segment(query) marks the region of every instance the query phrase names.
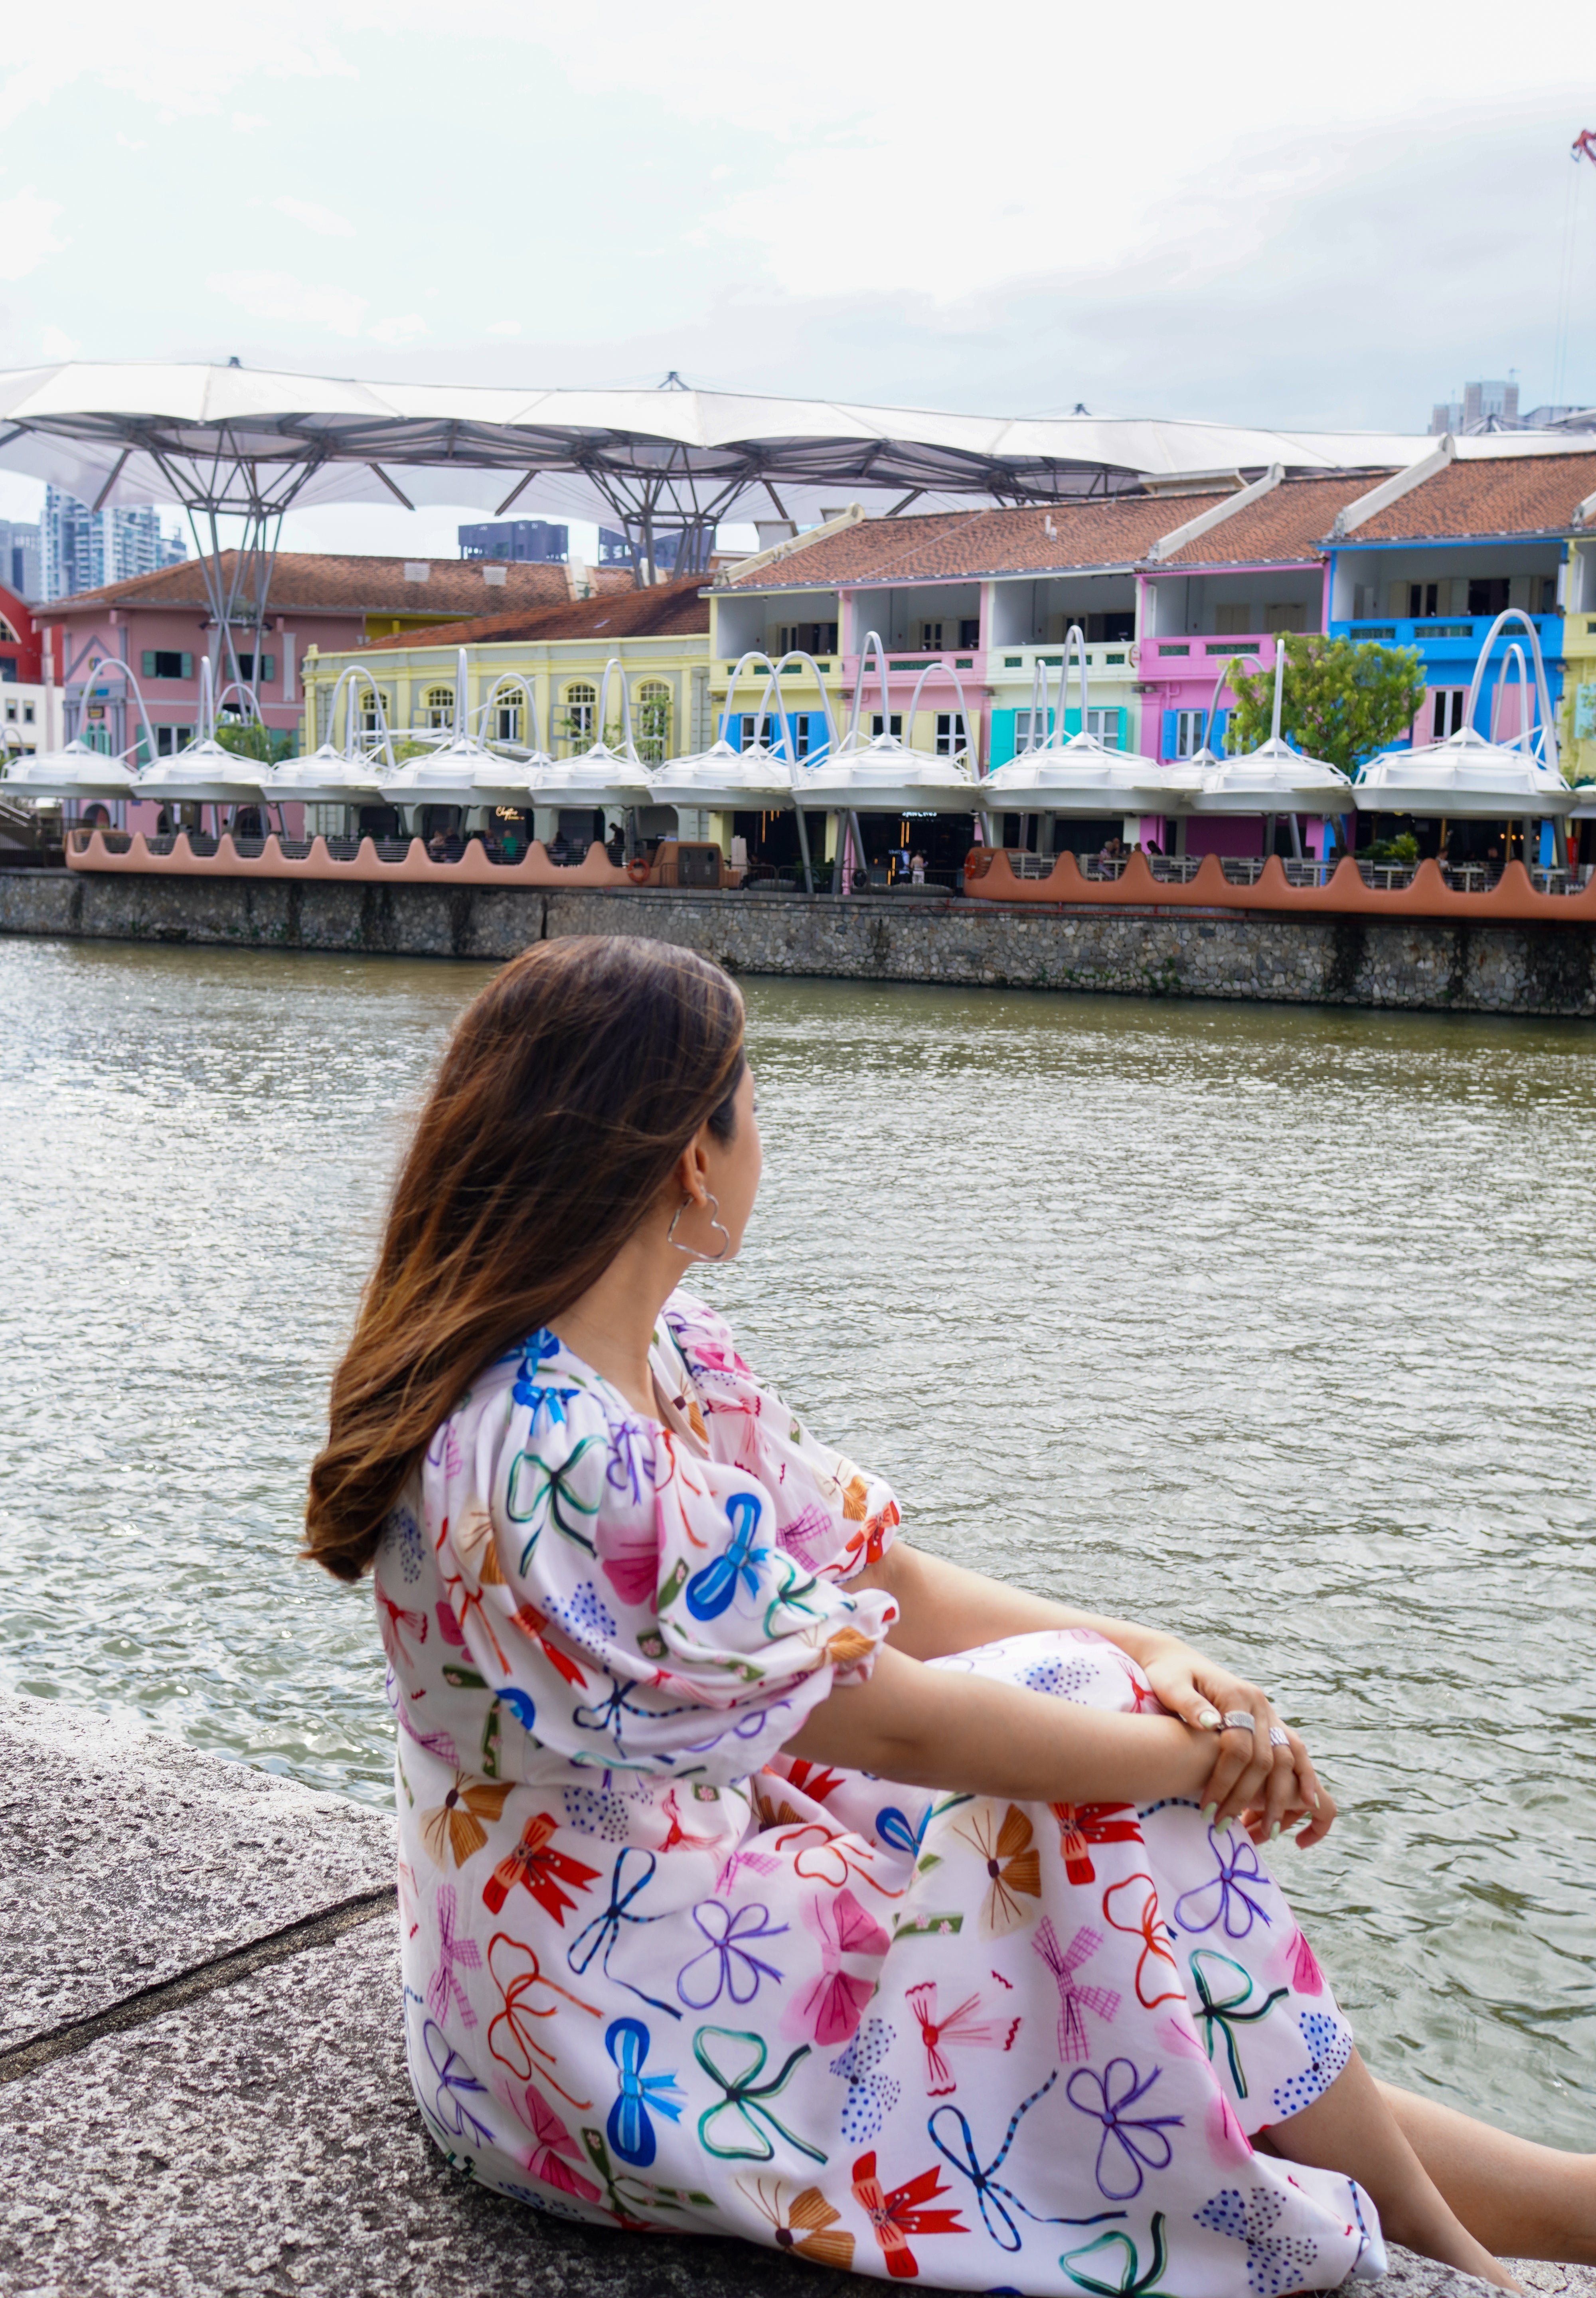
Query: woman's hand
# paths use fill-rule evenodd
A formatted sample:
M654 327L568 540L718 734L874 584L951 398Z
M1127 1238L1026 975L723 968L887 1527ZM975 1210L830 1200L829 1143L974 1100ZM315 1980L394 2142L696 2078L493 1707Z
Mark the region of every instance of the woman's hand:
M1140 1661L1150 1684L1163 1707L1195 1728L1215 1735L1216 1757L1203 1797L1204 1816L1218 1825L1239 1819L1257 1840L1269 1840L1302 1817L1310 1822L1294 1839L1302 1848L1321 1840L1334 1821L1336 1806L1321 1788L1300 1734L1286 1728L1265 1692L1176 1639L1161 1639L1157 1648ZM1253 1718L1253 1729L1223 1727L1223 1715L1245 1710ZM1283 1744L1271 1741L1271 1732L1286 1732Z

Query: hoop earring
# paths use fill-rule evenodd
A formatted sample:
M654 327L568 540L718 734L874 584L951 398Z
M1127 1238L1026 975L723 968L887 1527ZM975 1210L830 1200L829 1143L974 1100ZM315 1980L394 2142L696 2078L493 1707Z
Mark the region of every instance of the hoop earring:
M712 1254L689 1245L676 1243L674 1233L682 1213L694 1202L690 1194L684 1196L670 1225L666 1241L677 1251L689 1258L715 1263L724 1261L730 1247L730 1233L718 1219L718 1199L712 1194L707 1192L707 1201L710 1211L711 1227L722 1236L723 1243L719 1251Z

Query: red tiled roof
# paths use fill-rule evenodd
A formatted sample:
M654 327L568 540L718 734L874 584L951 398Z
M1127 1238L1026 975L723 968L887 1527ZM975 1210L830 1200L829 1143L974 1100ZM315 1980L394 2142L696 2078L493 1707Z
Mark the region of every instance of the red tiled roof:
M1572 453L1456 460L1352 532L1349 547L1369 541L1559 534L1570 531L1574 508L1596 490L1596 451Z
M568 601L567 570L564 565L438 558L407 560L402 558L332 553L279 552L274 563L269 587L269 612L364 615L502 616L512 604L522 609ZM52 616L108 606L207 609L209 604L198 559L189 561L54 602ZM633 582L629 567L591 569L590 578L601 591L630 590ZM220 554L222 588L228 585L237 554L230 550ZM503 586L484 583L484 563L503 564ZM425 583L406 579L405 567L421 562L431 569ZM254 585L246 583L240 603L252 606Z
M1286 481L1158 563L1160 568L1313 563L1338 511L1391 475L1387 471ZM1185 522L1170 517L1166 533Z
M650 589L617 591L531 613L502 615L400 633L373 642L366 652L518 641L538 642L595 638L602 640L707 634L710 606L702 592L702 577L696 575Z
M738 578L734 573L726 588L767 591L908 583L1134 566L1159 537L1227 498L1218 490L1195 495L1120 495L1044 507L938 514L864 520Z

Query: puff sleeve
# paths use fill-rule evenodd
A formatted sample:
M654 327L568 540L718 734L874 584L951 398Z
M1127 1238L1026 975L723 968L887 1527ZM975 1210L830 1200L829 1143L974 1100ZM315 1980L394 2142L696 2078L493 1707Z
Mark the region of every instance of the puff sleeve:
M808 1572L843 1581L881 1557L895 1537L901 1513L890 1486L813 1437L776 1393L760 1384L741 1357L725 1319L694 1295L678 1291L666 1306L665 1320L702 1404L708 1443L715 1457L735 1464L760 1481L771 1498L776 1535L783 1550Z
M622 1399L544 1334L533 1336L517 1368L498 1368L443 1427L423 1465L423 1495L448 1602L484 1683L522 1724L533 1747L569 1765L729 1782L759 1769L794 1734L838 1680L868 1674L897 1608L884 1592L847 1590L781 1542L778 1495L754 1466L696 1455L657 1422L629 1413Z

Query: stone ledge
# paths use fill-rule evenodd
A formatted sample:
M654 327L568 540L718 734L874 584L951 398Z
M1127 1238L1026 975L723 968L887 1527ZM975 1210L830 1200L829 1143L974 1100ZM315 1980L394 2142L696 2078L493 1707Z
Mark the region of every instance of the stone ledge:
M613 2234L559 2222L472 2186L443 2163L420 2125L402 2062L397 1936L385 1912L230 1979L221 1971L166 2009L146 1996L136 2025L84 2038L61 2033L63 2019L115 2008L118 1988L178 1975L219 1942L244 1944L293 1906L306 1919L391 1865L391 1831L383 1817L48 1701L0 1700L0 1881L12 1947L7 1972L59 2055L19 2075L16 2046L0 2055L7 2174L0 2198L0 2289L26 2298L747 2298L846 2297L863 2285L739 2243ZM1381 2285L1346 2285L1346 2298L1482 2298L1484 2285L1400 2252ZM1535 2265L1524 2277L1551 2298L1593 2298L1596 2273Z

